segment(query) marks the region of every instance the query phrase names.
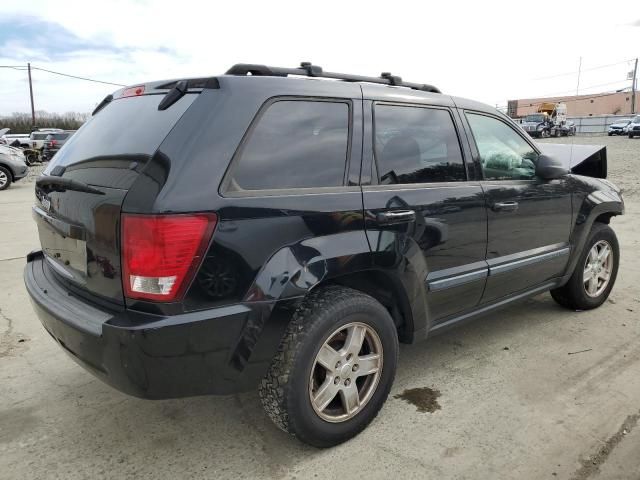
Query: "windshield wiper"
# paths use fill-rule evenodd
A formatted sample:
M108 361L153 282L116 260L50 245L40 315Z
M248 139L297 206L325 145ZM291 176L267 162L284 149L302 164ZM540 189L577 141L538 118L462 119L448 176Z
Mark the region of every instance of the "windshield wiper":
M104 195L104 192L95 188L78 181L60 177L44 175L46 176L39 176L36 180L36 186L48 192L63 192L68 190L88 193L100 195Z

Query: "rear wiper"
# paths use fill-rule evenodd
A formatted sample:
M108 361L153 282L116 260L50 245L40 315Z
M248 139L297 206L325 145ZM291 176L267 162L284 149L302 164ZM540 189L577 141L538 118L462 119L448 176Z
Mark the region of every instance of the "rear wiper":
M54 191L57 192L63 192L68 190L88 193L100 195L104 195L104 192L78 181L60 177L44 175L45 176L39 176L36 180L36 186L41 189L50 192Z
M175 103L186 94L188 89L188 85L186 80L182 80L177 82L176 82L175 86L167 93L158 106L158 110L161 111L165 110Z
M113 95L109 94L102 100L94 110L91 115L93 116L101 110L110 103L113 99Z

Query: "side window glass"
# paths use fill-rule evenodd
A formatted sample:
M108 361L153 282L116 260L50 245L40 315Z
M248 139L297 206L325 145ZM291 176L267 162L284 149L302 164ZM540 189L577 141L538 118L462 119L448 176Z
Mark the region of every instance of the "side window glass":
M496 119L484 115L467 113L467 117L478 149L485 179L492 180L521 179L531 179L535 177L535 168L538 155L529 144L506 124Z
M280 100L270 105L261 116L239 152L239 157L235 160L225 190L232 191L343 186L347 157L349 133L349 104L337 102L290 100Z
M466 181L466 173L456 130L450 112L442 109L404 106L375 105L375 152L381 184L402 184L459 181Z

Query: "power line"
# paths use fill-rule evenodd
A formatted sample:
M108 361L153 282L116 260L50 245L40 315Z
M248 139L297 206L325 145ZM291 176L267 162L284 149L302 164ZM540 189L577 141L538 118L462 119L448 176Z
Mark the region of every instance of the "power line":
M63 73L50 70L35 66L31 69L42 71L53 74L71 78L98 83L111 85L123 87L127 85L99 80L68 74Z
M601 84L593 85L585 87L581 87L580 90L586 90L594 88L597 88L605 86L609 86L621 83L626 83L628 80L618 80L620 81L609 82ZM561 96L564 94L573 93L574 90L565 90L565 91L546 94L537 96L537 98L544 98L548 97Z
M28 69L26 68L28 67L20 66L2 65L0 65L0 68L6 68L23 71Z
M580 101L588 99L592 99L610 96L619 94L625 92L607 92L599 94L587 95L580 95L580 97L587 97L585 98L575 98L565 99L559 96L558 98L562 99L563 103L568 103ZM538 102L525 102L521 104L519 102L518 107L528 107L537 106L541 105L545 103L551 103L547 101L540 101ZM502 105L496 108L508 108L508 104L507 106ZM521 102L521 99L516 101Z
M602 65L585 69L581 69L582 72L596 70L618 65L626 63L633 61L633 59L623 61L605 65ZM541 77L535 78L531 80L540 80L556 78L564 76L576 75L579 71L574 71L570 72Z
M123 87L127 85L117 83L105 81L84 77L59 72L46 69L40 67L32 66L31 69L34 70L38 70L52 74L91 82ZM7 68L16 70L21 71L28 71L28 66L12 65L0 65L0 68Z

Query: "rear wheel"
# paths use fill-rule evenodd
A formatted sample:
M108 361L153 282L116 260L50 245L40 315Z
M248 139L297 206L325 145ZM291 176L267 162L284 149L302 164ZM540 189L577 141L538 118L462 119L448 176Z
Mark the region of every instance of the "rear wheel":
M8 169L5 168L0 166L0 190L4 190L8 188L11 184L12 178L11 174Z
M631 132L628 133L628 138L630 138L630 139L634 137L634 134Z
M295 313L269 370L260 386L260 396L265 410L278 427L307 443L319 447L328 447L341 443L358 434L374 419L388 396L395 374L398 352L398 341L395 326L387 310L373 298L361 292L338 286L332 286L310 293Z
M598 307L607 299L616 280L619 261L619 245L614 231L607 225L600 223L595 223L573 273L567 284L560 288L551 291L552 297L561 305L574 310L586 310Z

